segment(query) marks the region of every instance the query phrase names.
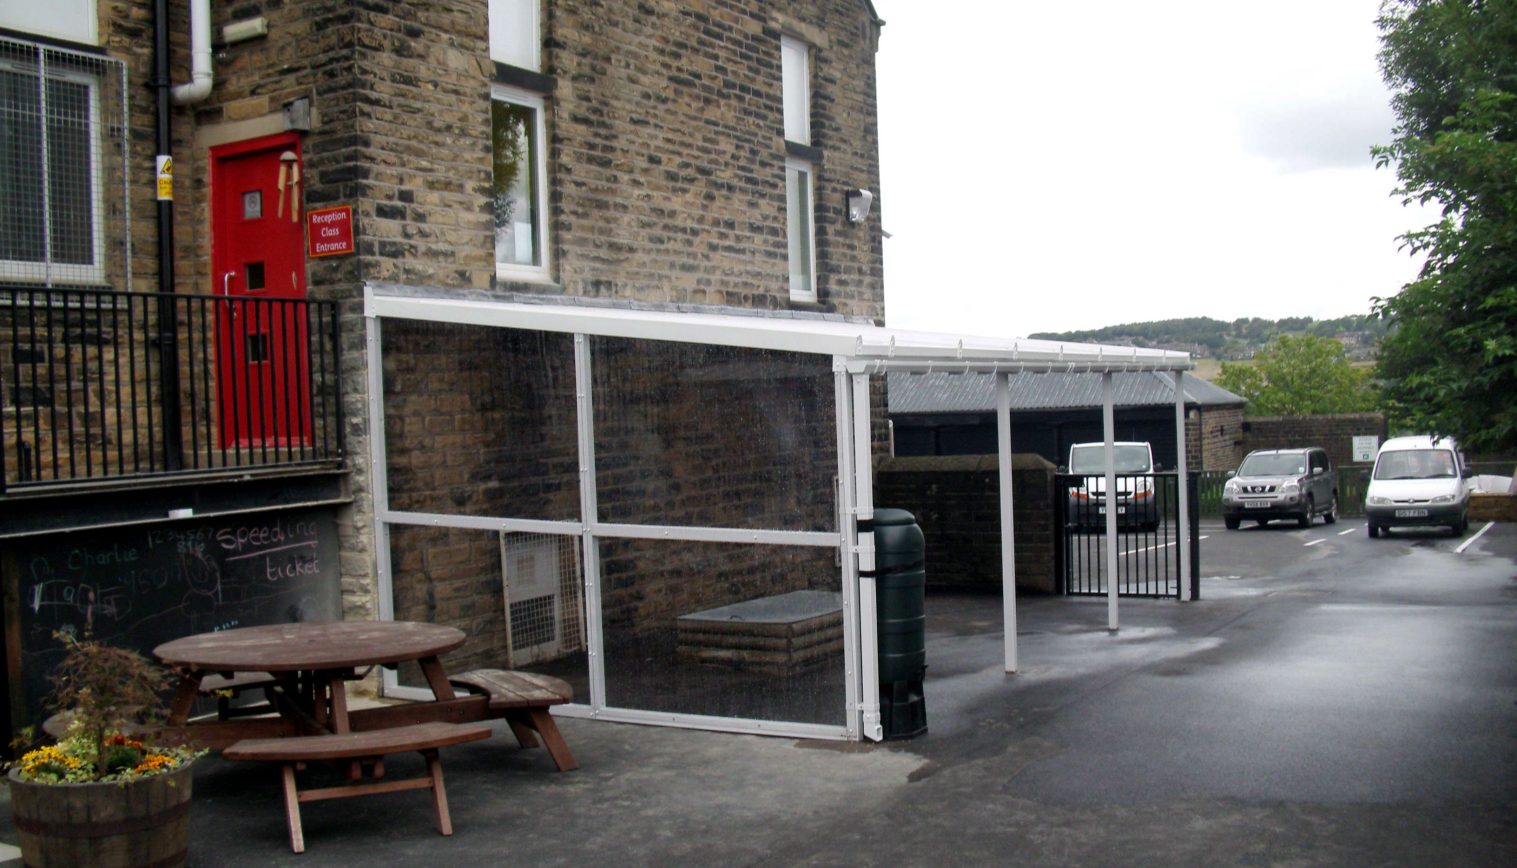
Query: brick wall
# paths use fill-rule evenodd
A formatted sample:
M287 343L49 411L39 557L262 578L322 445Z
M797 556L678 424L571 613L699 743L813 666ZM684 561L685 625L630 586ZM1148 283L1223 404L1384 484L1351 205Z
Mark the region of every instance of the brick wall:
M1252 450L1317 446L1326 450L1335 465L1353 464L1352 437L1371 435L1379 437L1382 443L1387 437L1387 425L1384 415L1377 413L1338 414L1298 417L1247 417L1244 421L1244 454Z
M1236 468L1246 453L1242 446L1243 432L1243 407L1217 407L1199 410L1197 416L1187 420L1187 463L1191 470L1223 470Z
M926 575L928 588L1000 589L1001 585L1001 547L998 461L995 456L897 457L884 462L876 471L875 505L912 511L926 538ZM1053 497L1054 465L1035 455L1014 455L1013 488L1016 575L1018 587L1052 594L1056 587Z

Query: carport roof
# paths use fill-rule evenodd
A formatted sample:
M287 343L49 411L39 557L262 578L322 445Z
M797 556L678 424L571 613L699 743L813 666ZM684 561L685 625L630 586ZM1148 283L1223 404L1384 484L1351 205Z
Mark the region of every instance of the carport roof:
M840 358L849 371L864 373L899 371L966 373L1167 371L1191 369L1190 354L1170 351L1004 337L987 337L891 329L855 320L815 317L792 313L745 312L724 308L686 306L679 308L598 304L553 297L540 302L523 296L504 297L477 291L367 284L365 315L498 327L823 354Z
M888 378L888 410L893 415L994 412L996 404L993 377L981 374L958 375L934 373L916 374L892 372ZM1102 405L1100 378L1088 373L1054 373L1035 376L1010 375L1010 401L1012 411L1029 411L1098 408ZM1121 407L1172 406L1175 402L1172 377L1150 370L1138 372L1119 372L1113 376L1114 404ZM1197 377L1185 377L1182 384L1186 405L1205 407L1242 406L1246 399Z

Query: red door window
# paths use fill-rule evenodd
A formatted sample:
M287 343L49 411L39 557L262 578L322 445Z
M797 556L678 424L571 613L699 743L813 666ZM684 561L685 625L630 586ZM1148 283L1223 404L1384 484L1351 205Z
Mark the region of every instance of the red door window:
M212 274L216 292L228 300L217 304L217 399L222 447L310 445L312 431L305 270L300 139L291 132L211 149Z

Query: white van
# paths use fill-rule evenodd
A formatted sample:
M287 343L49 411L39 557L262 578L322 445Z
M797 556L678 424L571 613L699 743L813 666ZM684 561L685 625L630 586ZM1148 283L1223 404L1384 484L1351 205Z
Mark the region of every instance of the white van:
M1453 439L1423 436L1389 438L1379 449L1366 493L1365 514L1368 521L1368 535L1372 538L1397 526L1448 526L1456 537L1463 535L1468 529L1468 497L1465 463Z

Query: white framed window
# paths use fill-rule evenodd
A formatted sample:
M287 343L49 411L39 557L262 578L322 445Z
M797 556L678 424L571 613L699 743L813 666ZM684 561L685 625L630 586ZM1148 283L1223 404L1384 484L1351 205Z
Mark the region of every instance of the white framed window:
M785 165L789 278L789 292L792 301L815 302L816 298L814 224L814 173L812 163L788 157Z
M546 211L546 189L544 98L540 95L498 84L492 86L493 211L497 278L538 281L550 281Z
M809 124L811 107L810 86L810 50L806 43L788 36L781 36L782 79L785 139L800 144L811 145Z
M98 78L64 66L46 66L45 82L39 66L0 62L0 202L5 202L6 218L0 225L0 278L38 281L45 283L99 283L104 281L105 245L103 223L101 136Z
M540 37L539 0L489 0L488 11L488 26L490 55L492 60L509 65L540 72Z
M0 27L22 32L36 34L91 45L98 45L98 25L96 0L52 0L46 3L9 2L0 3Z

